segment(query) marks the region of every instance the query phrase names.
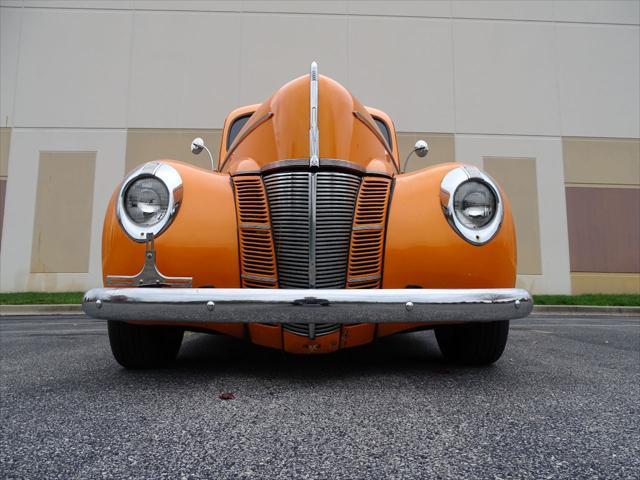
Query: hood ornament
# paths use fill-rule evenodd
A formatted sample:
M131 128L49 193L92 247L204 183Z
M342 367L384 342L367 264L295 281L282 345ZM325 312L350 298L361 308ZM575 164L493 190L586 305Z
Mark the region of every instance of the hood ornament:
M319 141L318 118L318 67L315 61L311 63L310 80L310 128L309 132L310 168L319 167Z

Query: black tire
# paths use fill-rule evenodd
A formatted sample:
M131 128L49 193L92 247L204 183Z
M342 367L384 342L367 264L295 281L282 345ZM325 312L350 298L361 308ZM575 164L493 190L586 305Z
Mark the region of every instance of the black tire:
M108 328L109 339L112 352L117 362L125 368L134 369L154 368L166 366L175 360L181 345L184 331L176 327L148 326L133 325L124 322L108 321Z
M509 320L483 323L450 325L435 328L435 334L440 349L446 360L460 364L481 366L492 364L500 358L504 350L507 341L509 329Z

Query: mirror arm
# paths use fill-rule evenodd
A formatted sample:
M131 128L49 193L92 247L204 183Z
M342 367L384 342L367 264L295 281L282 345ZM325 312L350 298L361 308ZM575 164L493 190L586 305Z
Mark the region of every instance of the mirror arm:
M211 164L212 171L216 172L216 169L212 155L210 151L205 144L203 147L205 149L209 156Z
M411 156L415 153L417 149L415 148L410 151L405 160L403 166L402 173L406 173L406 168L409 160Z

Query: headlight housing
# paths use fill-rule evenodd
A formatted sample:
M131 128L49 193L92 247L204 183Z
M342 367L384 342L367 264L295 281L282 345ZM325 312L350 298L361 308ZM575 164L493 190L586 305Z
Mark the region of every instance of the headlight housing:
M176 214L182 200L182 180L177 170L170 165L158 162L149 162L131 173L124 181L120 190L116 210L117 216L124 231L133 239L139 242L144 242L149 233L158 236L169 226Z
M499 230L504 215L502 200L497 185L490 177L475 167L463 166L449 171L442 180L440 200L445 216L452 227L462 238L475 245L481 245L487 243Z

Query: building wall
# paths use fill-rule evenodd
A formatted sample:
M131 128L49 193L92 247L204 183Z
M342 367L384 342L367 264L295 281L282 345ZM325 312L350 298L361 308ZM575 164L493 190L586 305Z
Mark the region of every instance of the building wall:
M190 138L201 136L217 151L223 119L232 108L262 101L285 82L306 72L312 59L317 61L321 72L341 82L366 104L382 109L394 118L402 160L417 138L427 138L432 149L428 157L410 159L409 171L448 160L478 164L500 181L514 205L519 244L519 284L537 293L640 292L640 224L640 1L515 0L511 1L295 1L113 0L0 0L0 290L83 290L100 284L100 232L104 210L115 185L131 167L155 158L175 158L207 168L207 157L189 154Z

